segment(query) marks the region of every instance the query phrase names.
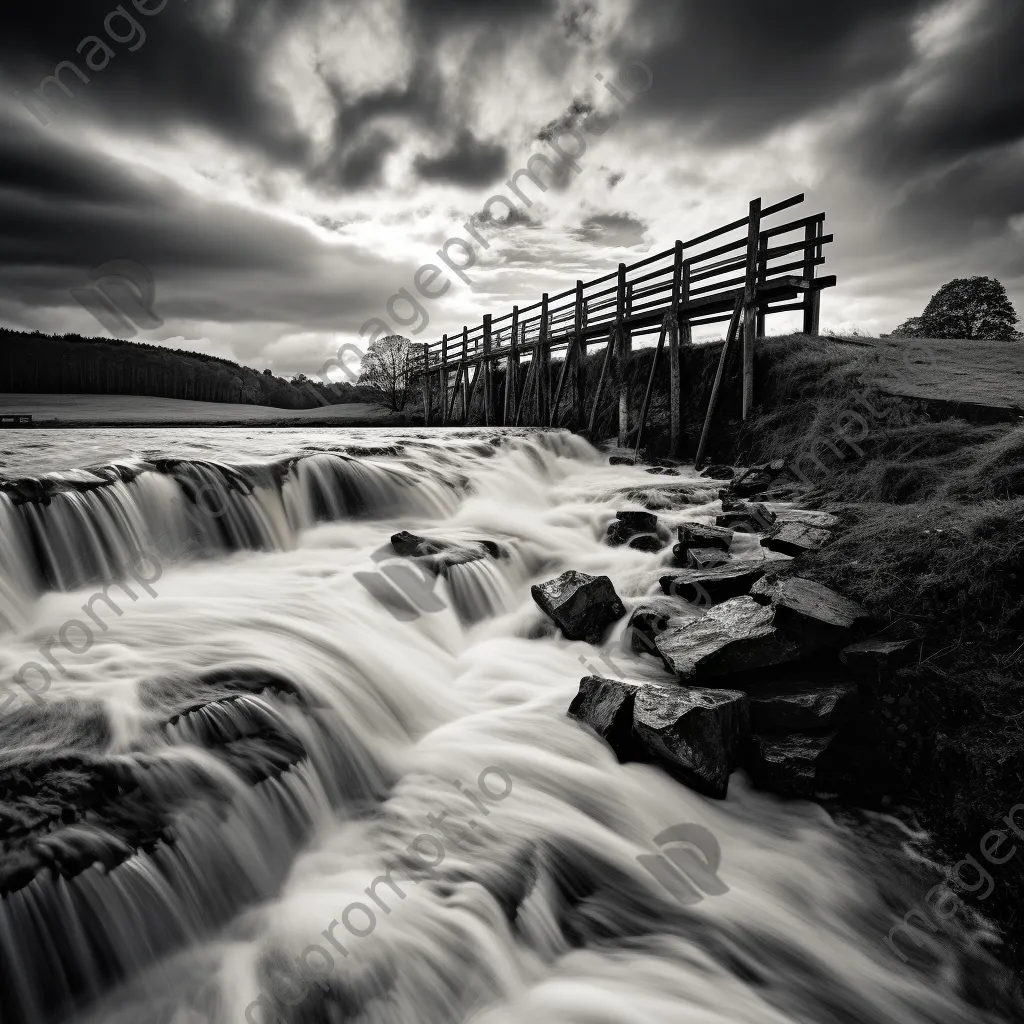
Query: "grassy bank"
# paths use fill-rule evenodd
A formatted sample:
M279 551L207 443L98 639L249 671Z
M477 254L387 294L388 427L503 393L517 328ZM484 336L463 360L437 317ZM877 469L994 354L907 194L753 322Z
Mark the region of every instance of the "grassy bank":
M912 808L952 860L978 853L982 837L1024 798L1024 420L973 423L956 414L959 397L954 386L938 403L892 392L914 389L899 377L891 349L797 336L764 341L757 360L758 407L745 425L726 412L718 426L714 455L742 465L784 457L811 491L805 503L838 514L844 528L833 542L805 563L808 574L863 603L884 625L883 638L914 640L919 653L911 666L873 680L860 717L837 740L832 783L842 797L863 806ZM991 868L995 887L987 901L974 903L1006 929L1008 960L1024 968L1024 845L1005 865ZM973 360L996 388L1021 396L1014 379L1024 361L1024 346L963 343L963 360ZM911 377L921 359L934 371L934 353L920 351L901 361Z

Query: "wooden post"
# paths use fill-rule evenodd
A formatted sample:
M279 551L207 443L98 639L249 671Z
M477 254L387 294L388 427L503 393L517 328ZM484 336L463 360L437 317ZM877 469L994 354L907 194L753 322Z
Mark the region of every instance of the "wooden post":
M765 234L759 232L758 259L758 273L757 280L759 285L764 285L767 276L766 269L767 260L763 257L768 247L768 239ZM756 333L758 338L765 337L765 329L766 313L764 308L759 307L757 314L757 329Z
M679 346L679 323L678 319L680 306L683 269L683 246L681 241L677 240L675 246L672 293L672 309L667 323L668 329L670 372L669 388L670 394L670 454L672 458L681 459L682 451L682 406L681 383L681 364Z
M737 301L728 329L716 373L710 396L705 419L694 463L695 469L699 469L702 464L721 383L729 351L733 344L740 327L743 306L742 299Z
M551 409L550 404L550 351L548 347L548 312L549 298L548 293L543 293L542 299L536 358L538 359L536 383L536 396L537 426L550 426Z
M449 377L447 364L448 358L448 335L444 334L442 340L442 349L440 378L441 386L441 425L446 426L448 422L448 383Z
M463 331L462 352L462 422L464 426L469 426L469 406L468 375L469 371L468 364L468 327L464 325Z
M757 329L757 277L759 252L761 199L751 201L749 210L745 281L743 295L743 331L742 420L747 420L753 406L754 390L754 366L755 344Z
M820 291L812 289L806 292L804 303L804 310L803 333L817 336L820 332ZM814 260L821 247L814 244L820 229L820 223L816 221L805 226L805 263L802 276L812 284L815 276L815 269Z
M518 305L513 306L510 340L510 350L507 364L504 405L503 425L512 425L512 419L515 414L518 378Z
M431 425L431 377L429 355L429 344L423 344L423 391L424 413L424 425L429 428Z
M600 374L598 380L588 427L588 432L592 440L599 411L599 406L614 355L617 344L618 327L613 327L607 344Z
M641 408L638 424L636 442L633 460L634 466L638 459L652 393L658 365L663 349L666 336L674 317L674 313L670 311L664 318L653 358L648 382Z
M618 340L617 365L618 371L618 444L622 448L627 444L628 424L628 362L631 349L631 341L623 320L628 314L628 306L625 263L620 263L618 267L616 321Z
M490 426L492 421L492 400L493 396L491 358L491 328L492 318L491 314L485 314L483 320L483 366L484 376L483 380L484 392L483 400L484 410L484 426Z
M576 355L572 421L574 430L578 431L583 428L585 420L586 356L587 343L584 333L584 282L578 279L576 286L575 309L575 339Z

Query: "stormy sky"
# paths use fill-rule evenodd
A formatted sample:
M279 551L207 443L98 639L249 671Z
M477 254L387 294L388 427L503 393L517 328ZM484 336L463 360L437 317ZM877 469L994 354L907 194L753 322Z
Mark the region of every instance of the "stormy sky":
M776 0L280 0L35 0L5 9L0 45L0 324L23 329L106 333L70 294L88 285L91 267L127 259L152 271L161 326L140 331L136 339L206 351L280 373L313 372L344 342L357 342L368 319L414 315L394 299L449 238L478 232L478 262L452 281L402 332L420 342L607 271L743 214L751 197L773 202L803 190L836 237L825 272L837 274L840 286L823 296L822 327L879 334L917 313L940 284L955 276L994 275L1004 282L1019 313L1024 311L1024 8L1018 0ZM530 203L485 203L533 153L546 153L567 127L581 131L588 149L542 193L525 184ZM64 61L59 79L74 96L41 84Z

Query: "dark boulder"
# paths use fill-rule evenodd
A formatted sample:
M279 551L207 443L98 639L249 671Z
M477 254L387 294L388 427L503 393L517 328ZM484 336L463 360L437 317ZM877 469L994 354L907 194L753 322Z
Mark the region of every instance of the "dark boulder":
M716 548L728 553L733 539L733 531L715 526L706 525L698 523L684 523L677 528L678 544L684 555L687 550L693 548Z
M769 603L775 608L775 623L778 628L792 636L821 646L840 647L854 639L855 633L869 624L870 618L862 606L819 583L802 577L789 575L762 579L751 588L750 595L760 603Z
M555 579L531 587L531 594L538 605L558 626L567 639L584 641L593 644L599 644L610 625L625 614L625 609L608 576L596 577L570 569Z
M849 716L856 701L856 685L844 679L827 677L822 680L778 682L763 686L751 687L749 695L751 730L756 733L798 733L819 731L841 725Z
M413 557L436 554L450 547L450 543L446 541L430 539L415 535L407 531L402 531L391 536L391 544L396 554L405 557Z
M743 501L730 502L730 509L717 516L716 523L718 527L746 533L766 533L775 523L777 518L775 513L762 503L750 503Z
M608 525L605 540L612 547L627 545L641 551L655 552L664 547L665 542L659 537L657 527L657 516L648 511L621 511L616 513L616 519Z
M640 686L596 676L581 678L578 692L568 708L568 715L586 725L608 742L621 761L627 759L632 749L632 730L634 699Z
M747 672L798 660L808 652L805 647L780 633L774 626L774 610L747 596L729 600L694 619L671 618L667 627L657 638L656 645L667 669L683 680L711 678Z
M785 796L811 799L815 795L818 773L823 756L835 736L834 731L823 734L794 734L786 736L766 735L753 735L748 750L748 768L754 784L760 788Z
M647 607L641 607L632 613L627 628L629 648L632 652L640 654L645 653L657 655L657 651L655 643L656 637L668 626L669 616L663 612Z
M735 471L732 467L722 464L712 464L703 469L700 475L706 478L717 480L731 480L735 475Z
M854 643L842 649L839 654L840 661L854 671L867 674L885 670L895 670L912 662L917 654L919 645L917 641L888 641L872 639Z
M611 455L609 458L609 464L613 466L624 466L628 465L630 466L634 465L633 457L616 455Z
M763 465L748 468L732 479L729 485L725 490L725 494L731 498L747 498L768 490L774 482L786 469L784 460L777 460Z
M661 577L660 584L665 593L704 606L718 604L729 599L748 594L753 586L765 575L767 564L764 560L752 561L731 561L723 565L700 569L681 570Z
M499 543L489 540L474 540L466 542L455 542L441 539L425 538L402 530L391 537L391 546L396 554L403 557L424 558L424 565L438 573L451 566L476 561L486 556L498 559L506 559L509 555L508 551Z
M747 696L737 691L644 685L635 695L633 714L633 733L640 752L697 791L716 798L724 798L727 792L729 774L738 762L741 745L748 730L749 716Z
M798 556L807 552L817 551L831 539L831 529L819 520L791 517L784 519L780 516L778 520L771 530L760 542L762 546L770 550L793 556Z

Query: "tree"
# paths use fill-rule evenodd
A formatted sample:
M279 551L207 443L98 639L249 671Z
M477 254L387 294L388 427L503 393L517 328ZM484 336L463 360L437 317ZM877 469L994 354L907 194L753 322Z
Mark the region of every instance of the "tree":
M925 337L943 339L978 339L1007 340L1021 337L1014 329L1018 319L1003 285L994 278L977 276L965 279L955 279L942 286L933 296L920 317L911 318L891 332L898 337Z
M396 412L401 411L408 401L410 380L414 365L412 353L413 347L407 338L397 335L391 335L371 343L362 362L358 385L367 389L368 398Z

